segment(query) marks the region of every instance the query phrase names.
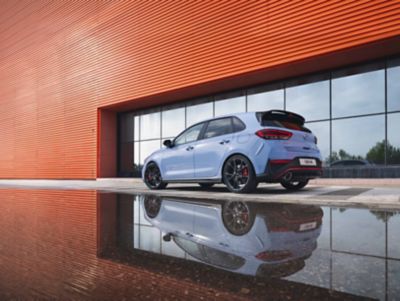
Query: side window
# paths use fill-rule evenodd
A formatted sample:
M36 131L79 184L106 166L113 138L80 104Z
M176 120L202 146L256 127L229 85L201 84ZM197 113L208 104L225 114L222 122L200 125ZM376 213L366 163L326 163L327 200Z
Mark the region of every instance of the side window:
M195 141L197 140L204 124L205 123L201 123L191 127L186 130L177 137L174 142L174 145L179 145Z
M209 122L203 138L210 138L222 135L228 134L233 132L231 119L229 116L228 118L224 118L213 120Z
M246 127L244 123L238 118L237 117L233 117L232 121L233 119L234 132L238 132L244 130Z

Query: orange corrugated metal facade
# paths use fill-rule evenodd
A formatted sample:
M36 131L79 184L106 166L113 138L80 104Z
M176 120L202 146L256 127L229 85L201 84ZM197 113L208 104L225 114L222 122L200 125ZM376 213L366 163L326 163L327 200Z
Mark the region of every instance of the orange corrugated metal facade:
M216 82L233 76L285 65L326 54L333 54L342 50L400 36L400 1L394 1L144 1L32 1L2 0L0 8L0 178L94 178L103 174L98 171L103 161L107 161L107 151L99 151L101 142L103 149L116 146L104 144L99 137L105 123L99 122L99 108L117 109L119 104L130 102L130 108L153 106L146 97L210 82ZM114 161L115 152L111 152L109 160Z

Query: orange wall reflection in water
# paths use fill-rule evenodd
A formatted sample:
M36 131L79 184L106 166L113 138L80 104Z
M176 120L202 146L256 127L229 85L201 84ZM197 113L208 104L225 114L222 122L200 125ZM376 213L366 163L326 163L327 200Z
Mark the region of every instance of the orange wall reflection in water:
M44 190L27 191L23 190L0 190L0 300L15 299L89 299L102 300L121 299L125 296L139 300L143 299L147 296L157 301L161 298L178 299L213 299L217 293L220 299L232 300L240 297L230 293L219 292L188 280L182 280L148 271L142 268L126 265L97 257L97 203L96 191L66 191ZM113 227L113 195L104 195L101 200L103 205L108 204L110 208L102 208L102 212L111 212L103 219L104 224L98 224L99 230ZM113 239L111 234L106 240Z

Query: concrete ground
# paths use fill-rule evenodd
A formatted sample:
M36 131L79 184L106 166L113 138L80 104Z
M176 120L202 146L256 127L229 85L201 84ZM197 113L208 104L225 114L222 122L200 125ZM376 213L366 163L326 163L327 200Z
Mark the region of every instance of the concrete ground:
M217 185L209 189L203 189L195 184L170 184L166 190L150 191L140 179L111 178L109 179L85 180L0 180L0 189L14 188L23 189L80 189L133 194L155 194L167 197L177 197L203 199L242 200L260 202L276 202L289 203L312 204L324 206L359 207L390 209L400 209L400 179L320 179L312 181L306 188L298 192L288 192L278 184L260 184L256 192L249 194L236 194L228 192L224 185Z

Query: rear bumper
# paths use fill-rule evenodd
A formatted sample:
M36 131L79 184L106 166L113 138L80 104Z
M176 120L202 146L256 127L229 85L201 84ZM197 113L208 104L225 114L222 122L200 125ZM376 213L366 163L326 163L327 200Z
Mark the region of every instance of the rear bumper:
M293 181L300 180L306 180L316 178L322 176L322 165L321 161L317 158L313 157L300 157L305 158L315 159L318 165L314 166L304 166L300 165L299 157L297 157L292 160L269 160L267 163L266 168L264 173L257 175L258 181L273 182L280 182L282 179L291 177L289 179Z

